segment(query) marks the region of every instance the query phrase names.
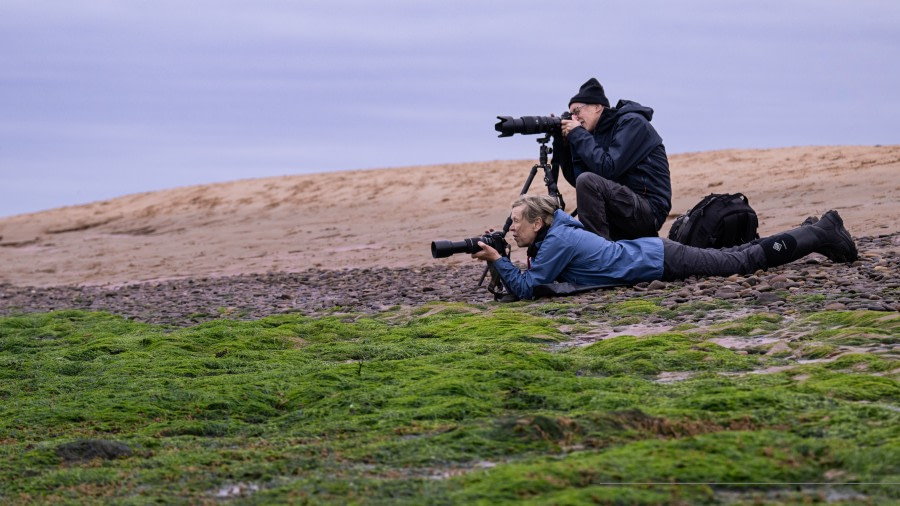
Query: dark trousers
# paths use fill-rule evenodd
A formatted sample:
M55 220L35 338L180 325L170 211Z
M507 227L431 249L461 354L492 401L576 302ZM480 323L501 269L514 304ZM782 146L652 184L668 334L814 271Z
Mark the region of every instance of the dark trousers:
M730 248L716 249L697 248L666 239L662 239L664 247L664 267L663 280L668 281L684 279L691 276L729 276L735 274L749 274L761 269L767 269L767 261L762 247L758 245L756 241Z
M635 239L642 237L655 237L662 223L657 223L652 208L646 200L635 193L629 188L590 172L580 174L576 181L577 217L586 229L609 240Z

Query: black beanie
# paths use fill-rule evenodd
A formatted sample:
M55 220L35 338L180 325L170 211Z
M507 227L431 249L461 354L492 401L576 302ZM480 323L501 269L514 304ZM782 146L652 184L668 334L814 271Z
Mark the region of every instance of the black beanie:
M582 85L578 93L570 100L569 105L573 103L598 104L608 107L610 106L609 101L606 96L603 88L596 78L591 78Z

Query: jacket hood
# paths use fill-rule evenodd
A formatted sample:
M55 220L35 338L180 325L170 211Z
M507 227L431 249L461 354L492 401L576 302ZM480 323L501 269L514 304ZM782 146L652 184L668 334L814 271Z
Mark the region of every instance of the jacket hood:
M554 221L551 229L557 226L564 226L578 228L584 228L581 222L574 218L563 210L558 209L554 213Z
M582 223L581 223L563 210L558 209L554 213L554 220L552 225L548 228L542 228L542 233L540 233L533 244L528 247L528 252L527 254L529 258L535 258L547 234L551 231L559 227L584 228Z
M619 100L615 109L617 113L612 116L619 116L630 113L636 113L642 115L649 121L652 119L653 113L653 109L636 102L628 100Z
M625 114L634 113L639 114L649 121L653 118L653 109L630 100L619 100L615 108L611 110L610 118L617 118Z
M652 119L653 109L642 105L636 102L628 100L619 100L615 108L610 108L604 111L595 130L601 132L606 132L616 124L620 118L627 114L638 114L644 117L648 122Z

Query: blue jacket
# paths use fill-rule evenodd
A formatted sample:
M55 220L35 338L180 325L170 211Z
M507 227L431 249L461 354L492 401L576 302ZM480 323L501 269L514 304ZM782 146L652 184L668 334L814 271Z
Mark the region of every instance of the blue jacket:
M566 180L574 187L578 176L583 172L588 171L627 187L648 201L653 210L658 227L663 224L671 208L671 185L668 161L662 139L650 123L654 110L632 101L620 100L615 108L605 109L593 134L582 128L576 128L568 135L568 146L562 143L555 143L554 150L562 150L557 155Z
M663 274L663 242L657 237L618 241L610 241L584 229L582 224L562 210L557 210L554 215L554 221L543 240L538 246L538 251L528 270L522 272L506 257L496 261L494 265L509 290L522 299L532 299L535 286L559 281L568 282L577 285L606 286L628 285L661 278Z

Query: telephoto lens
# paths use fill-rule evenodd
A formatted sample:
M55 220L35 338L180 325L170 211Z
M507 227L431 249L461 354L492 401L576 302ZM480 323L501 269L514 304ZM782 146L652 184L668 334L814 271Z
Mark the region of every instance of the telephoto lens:
M498 121L495 125L495 131L500 132L499 137L507 137L517 133L526 135L544 133L551 133L555 134L560 132L561 119L571 119L571 114L565 111L560 117L550 116L526 116L518 118L514 118L507 116L497 116Z
M480 237L467 238L460 241L450 241L446 240L432 241L431 248L433 258L444 258L459 253L473 254L481 251L481 247L477 243L482 242L498 251L501 255L506 256L508 253L508 245L504 238L505 233L497 232L493 232Z
M458 253L464 253L473 254L481 250L477 243L483 240L482 236L481 237L469 238L459 241L440 240L431 242L431 250L433 258L445 258Z
M507 137L517 133L526 135L551 132L559 129L560 123L560 118L547 116L527 116L518 118L514 118L506 116L498 116L498 121L495 126L495 130L501 134L497 137Z

